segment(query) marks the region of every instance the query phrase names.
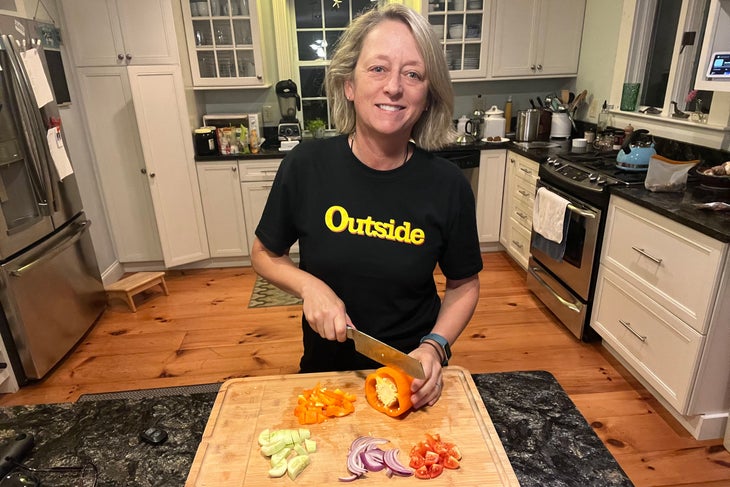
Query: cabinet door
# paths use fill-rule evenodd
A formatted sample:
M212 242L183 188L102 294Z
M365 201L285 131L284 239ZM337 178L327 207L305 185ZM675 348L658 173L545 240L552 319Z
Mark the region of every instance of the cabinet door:
M237 257L249 255L249 247L244 217L243 202L237 163L213 162L197 162L198 181L200 186L202 203L211 258L224 257Z
M204 2L197 0L180 0L182 9L193 83L197 87L261 87L264 83L264 72L262 50L257 11L257 2L252 0L211 0Z
M481 151L479 171L479 178L477 200L477 224L480 243L486 243L498 242L500 238L500 221L505 170L506 150Z
M80 86L84 101L83 105L89 130L89 139L95 158L107 215L118 260L122 262L160 261L162 255L145 168L126 69L122 66L101 68L82 68L78 69Z
M209 254L193 152L193 145L188 121L182 77L179 66L129 66L128 70L135 111L154 209L159 231L164 261L167 267L175 266L208 258Z
M66 29L64 33L70 44L76 66L113 66L119 64L127 64L124 55L125 50L122 40L121 29L116 15L115 2L111 0L65 0L58 5L62 8Z
M126 64L144 64L148 65L163 64L175 64L179 63L178 51L171 0L117 0L115 3L119 21L125 60Z
M65 0L61 6L76 66L105 66L139 64L174 64L179 62L172 10L171 0Z
M253 244L255 236L255 231L262 214L272 186L273 181L255 181L249 182L245 181L241 183L241 189L246 225L246 230L249 246Z
M450 71L452 79L483 79L487 72L487 39L489 39L490 0L452 0L447 2L442 0L423 0L422 8L437 36L441 41Z
M538 46L538 32L540 25L540 0L494 0L493 5L492 27L491 77L515 77L534 76L536 69L536 57Z
M586 0L542 0L540 12L541 21L535 75L577 75L578 65L584 20Z

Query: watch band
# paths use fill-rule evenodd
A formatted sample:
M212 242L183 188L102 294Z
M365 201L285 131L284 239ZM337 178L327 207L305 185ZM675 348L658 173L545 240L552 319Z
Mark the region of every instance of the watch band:
M452 355L451 353L450 346L448 340L442 336L438 334L434 333L430 333L421 338L420 343L422 343L427 340L430 340L438 344L441 348L443 350L445 359L442 363L442 367L448 365L448 362Z

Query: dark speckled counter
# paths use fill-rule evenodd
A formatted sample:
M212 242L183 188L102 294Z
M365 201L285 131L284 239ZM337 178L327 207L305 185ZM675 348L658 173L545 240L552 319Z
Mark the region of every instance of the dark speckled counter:
M611 188L612 193L633 202L718 240L725 243L730 243L730 211L717 211L695 208L696 204L715 202L722 202L730 204L730 189L711 189L695 183L690 183L685 191L680 193L671 193L653 192L646 190L643 186L626 188L618 187Z
M78 465L89 458L99 468L99 487L183 486L216 396L215 392L142 398L102 400L63 404L0 408L0 439L7 439L23 432L34 434L37 445L24 463L35 468ZM522 487L598 486L607 487L632 486L631 482L550 373L539 371L473 375L474 379ZM152 425L159 426L169 433L169 438L164 444L155 446L139 442L138 433ZM74 474L43 474L44 485L73 485Z

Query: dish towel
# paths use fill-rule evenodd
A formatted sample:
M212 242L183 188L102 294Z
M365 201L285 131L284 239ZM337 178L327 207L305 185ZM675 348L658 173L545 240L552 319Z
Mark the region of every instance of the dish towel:
M555 260L562 261L565 251L570 217L570 213L567 209L569 201L543 187L538 189L534 203L533 214L533 231L532 246L542 251Z

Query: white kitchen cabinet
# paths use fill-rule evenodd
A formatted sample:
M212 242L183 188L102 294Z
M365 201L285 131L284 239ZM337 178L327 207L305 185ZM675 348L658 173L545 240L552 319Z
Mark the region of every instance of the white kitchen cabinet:
M489 39L490 11L492 0L422 0L422 9L437 36L441 41L452 79L456 80L485 79L487 72L487 40Z
M69 40L76 66L103 66L153 64L175 64L179 62L171 0L65 0L57 3L62 10L66 27L64 38Z
M180 66L97 67L78 69L89 133L117 255L121 263L163 260L167 268L204 259L209 256L190 132L187 126L187 115Z
M624 199L612 195L609 207L591 321L591 325L603 338L604 344L668 405L677 418L697 437L703 436L703 428L710 430L719 426L710 426L719 412L726 412L730 407L728 358L730 354L730 336L727 332L730 291L728 272L728 245Z
M514 152L508 150L502 205L500 236L500 242L511 257L526 269L530 254L530 243L532 228L532 214L539 167L538 163Z
M241 191L243 199L243 205L246 223L246 229L249 246L254 242L256 228L260 220L276 174L282 159L254 159L239 161L239 170L241 181ZM298 254L298 242L290 248L290 254Z
M212 161L210 162L197 162L197 169L209 248L211 258L248 256L250 254L244 215L244 207L238 170L238 162Z
M95 156L97 172L118 260L123 263L129 262L158 261L162 259L162 252L147 179L146 170L126 67L98 68L78 68L79 79L92 150Z
M500 225L505 172L506 150L481 150L478 183L476 215L480 243L497 243L500 239Z
M6 347L2 338L0 336L0 363L5 364L4 368L0 369L0 393L10 393L17 392L19 388L16 377L9 359Z
M251 87L258 88L265 86L261 38L257 10L257 2L253 0L180 0L194 87L199 88L218 88L222 87L241 88Z
M577 75L584 18L586 0L493 0L492 11L490 65L489 76L494 78L553 77Z

